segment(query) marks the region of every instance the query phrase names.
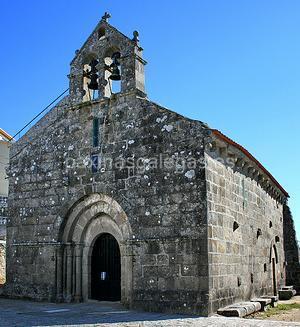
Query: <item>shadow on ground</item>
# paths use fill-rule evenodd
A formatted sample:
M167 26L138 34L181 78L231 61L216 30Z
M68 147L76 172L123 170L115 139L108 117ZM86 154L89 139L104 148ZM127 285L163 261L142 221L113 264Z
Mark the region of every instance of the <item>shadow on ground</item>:
M172 314L154 313L150 313L127 310L118 302L100 302L94 301L86 303L72 304L62 304L33 302L29 301L8 299L0 298L0 305L1 310L0 317L0 326L44 326L67 325L95 324L112 323L121 323L141 321L157 321L175 319L198 318L194 316Z
M119 327L241 327L283 327L300 326L299 323L250 319L232 318L228 318L220 316L202 317L182 315L140 312L126 310L120 303L104 302L92 302L76 304L65 304L43 303L20 300L15 300L0 298L0 326L3 327L51 326L80 327L96 326Z

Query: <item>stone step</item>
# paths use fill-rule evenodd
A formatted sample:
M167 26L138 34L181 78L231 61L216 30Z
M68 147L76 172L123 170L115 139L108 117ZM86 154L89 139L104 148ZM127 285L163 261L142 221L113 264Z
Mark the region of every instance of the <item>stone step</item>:
M258 302L240 302L242 303L238 303L230 305L224 308L219 309L217 312L219 314L228 317L243 317L253 313L261 310L261 304Z
M260 311L266 311L268 306L270 306L272 302L273 301L269 298L255 298L250 301L252 302L259 302L261 304L261 308Z
M295 288L292 286L282 286L280 290L292 290Z
M278 297L278 296L273 295L267 296L268 295L264 296L261 296L261 298L267 298L271 299L271 306L273 307L277 307Z
M296 290L292 289L284 290L286 289L281 289L278 291L279 299L282 300L288 300L292 298L292 297L296 295Z

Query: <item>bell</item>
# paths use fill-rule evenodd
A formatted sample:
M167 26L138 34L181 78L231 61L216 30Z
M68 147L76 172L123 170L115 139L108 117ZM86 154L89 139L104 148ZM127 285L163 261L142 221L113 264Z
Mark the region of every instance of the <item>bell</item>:
M112 54L111 58L113 62L112 63L110 66L112 72L109 78L112 80L118 81L121 80L120 70L119 70L118 66L120 65L119 61L120 57L120 53L118 52L116 52Z
M98 75L96 74L91 74L90 79L90 83L88 84L88 88L92 90L98 90L99 86L97 81L98 77Z
M112 80L117 81L121 80L120 70L119 69L117 65L118 64L113 63L110 67L112 68L112 72L110 76L108 77Z
M98 63L98 61L94 59L94 60L91 61L90 65L91 69L89 73L90 83L88 84L88 88L92 90L98 90L99 86L97 81L98 79L98 72L96 67Z

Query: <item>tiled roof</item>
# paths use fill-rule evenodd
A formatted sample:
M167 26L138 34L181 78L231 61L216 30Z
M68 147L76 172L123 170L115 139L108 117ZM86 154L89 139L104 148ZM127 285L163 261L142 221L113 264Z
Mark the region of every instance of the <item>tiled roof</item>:
M218 130L216 129L212 129L212 132L215 136L238 149L244 154L260 168L270 179L282 192L286 197L289 197L289 195L276 179L273 176L257 159L242 146L231 139Z

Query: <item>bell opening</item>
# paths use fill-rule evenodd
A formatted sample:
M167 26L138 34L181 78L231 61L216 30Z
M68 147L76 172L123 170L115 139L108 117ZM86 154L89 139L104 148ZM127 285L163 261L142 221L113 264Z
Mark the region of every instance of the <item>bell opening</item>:
M120 93L121 91L121 78L115 78L113 75L113 78L111 78L112 74L109 78L109 82L111 89L111 91L114 95L116 93ZM122 75L121 74L120 68L117 69L120 71L120 74L118 75Z
M93 58L83 65L83 101L90 101L95 100L99 98L99 82L98 84L99 75L97 66L99 62L98 61L97 59Z
M115 47L111 48L110 48L106 51L106 55L104 59L105 69L105 79L107 83L104 92L104 96L107 97L111 97L112 94L120 93L121 91L122 70L121 61L121 55L119 51L120 50Z
M105 38L105 32L106 34L105 27L100 27L98 31L98 39L102 39Z
M120 64L119 60L121 56L120 53L121 52L114 52L111 57L112 62L110 66L111 72L111 74L109 78L114 81L120 81L121 79L121 73L119 68Z
M91 61L90 65L90 69L87 73L89 80L90 78L90 83L88 84L88 88L95 91L99 89L98 80L98 70L97 68L98 60L95 60L95 59Z

